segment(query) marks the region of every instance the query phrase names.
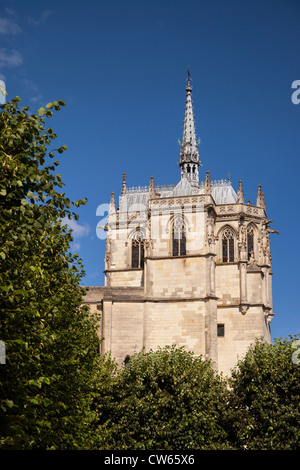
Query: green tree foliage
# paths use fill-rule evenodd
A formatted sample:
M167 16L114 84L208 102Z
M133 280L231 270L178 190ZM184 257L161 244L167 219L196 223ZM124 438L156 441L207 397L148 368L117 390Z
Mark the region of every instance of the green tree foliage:
M163 449L167 450L192 449L219 449L226 448L226 434L222 420L226 403L226 388L223 381L214 371L210 362L204 360L181 348L165 347L154 352L138 353L131 358L127 366L122 369L116 376L110 388L111 397L109 401L101 393L96 402L99 419L97 432L101 439L101 447L107 449L148 449L152 450Z
M55 154L64 152L66 146L48 150L57 136L51 128L45 128L45 121L64 105L61 100L50 104L31 115L27 106L19 110L18 97L0 108L0 340L6 347L6 364L0 363L0 449L140 449L159 450L216 449L299 449L300 398L299 394L300 364L295 349L295 339L275 341L273 345L258 341L237 364L228 383L214 371L211 363L181 348L167 347L134 355L127 366L118 371L111 357L99 356L96 330L99 318L81 305L85 290L80 285L84 272L79 256L70 254L71 233L61 219L77 217L71 206L79 206L86 201L71 202L61 190L63 185L60 174L55 172L58 162L54 160Z
M296 356L295 345L295 338L288 339L276 339L273 345L260 341L250 347L246 355L237 365L233 371L230 383L231 389L230 393L228 422L231 428L231 438L239 448L249 449L286 450L295 450L300 448L300 434L299 430L300 418L300 364L292 358Z
M79 284L84 274L81 261L69 251L72 235L62 220L65 216L78 218L70 207L82 205L85 201L73 203L60 190L63 186L60 174L55 172L58 162L53 160L56 153L62 154L66 146L48 150L56 136L51 128L45 128L45 121L65 104L61 101L50 103L35 114L30 114L28 107L18 108L19 97L0 107L0 338L6 346L6 364L0 364L0 448L17 449L81 448L85 446L91 415L90 405L95 384L94 379L99 356L97 352L98 343L95 326L98 319L90 315L88 307L80 307L85 290Z

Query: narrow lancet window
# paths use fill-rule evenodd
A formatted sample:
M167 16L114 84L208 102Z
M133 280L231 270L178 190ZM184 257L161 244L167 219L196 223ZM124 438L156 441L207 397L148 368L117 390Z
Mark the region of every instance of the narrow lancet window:
M143 268L144 266L144 248L143 241L141 240L132 240L132 268Z
M173 256L182 256L186 255L186 241L185 226L183 221L181 217L177 217L174 221L172 229L172 252Z
M248 261L250 258L253 251L254 254L254 231L252 226L250 226L247 231L247 243Z
M138 268L139 266L139 243L135 240L133 240L132 243L132 268Z
M144 241L140 233L136 232L134 239L132 239L132 246L131 267L133 268L143 268L144 266Z
M222 241L222 258L223 262L234 262L234 238L232 232L228 229L226 229L223 234Z

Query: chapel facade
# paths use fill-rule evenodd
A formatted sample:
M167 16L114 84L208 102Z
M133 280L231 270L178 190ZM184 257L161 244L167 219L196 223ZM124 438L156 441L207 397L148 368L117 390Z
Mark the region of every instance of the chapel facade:
M245 353L250 344L260 337L271 342L270 325L274 314L272 304L272 277L270 243L269 233L276 232L268 226L272 221L267 218L265 197L259 184L256 203L245 202L241 180L236 192L233 188L229 177L213 182L208 171L203 181L199 182L199 169L201 165L195 128L191 81L188 73L183 133L180 145L180 181L173 185L156 185L152 176L148 187L127 188L125 172L118 205L112 192L108 217L106 226L105 283L104 287L89 287L84 303L90 305L92 311L100 310L101 316L99 331L101 353L110 351L120 366L128 361L131 355L137 352L175 344L213 361L215 368L226 375L230 375L230 370Z

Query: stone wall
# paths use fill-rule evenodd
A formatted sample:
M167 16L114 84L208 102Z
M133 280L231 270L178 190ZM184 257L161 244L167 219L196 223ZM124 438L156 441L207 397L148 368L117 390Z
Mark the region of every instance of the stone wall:
M112 271L109 272L109 283L110 287L122 287L126 286L131 287L139 287L143 285L143 280L144 270L137 268L135 269L128 269Z
M261 307L250 307L245 315L241 313L238 307L229 307L227 308L219 308L217 315L217 322L224 325L225 333L224 337L218 337L218 369L224 373L224 375L230 375L230 371L239 358L240 360L248 349L250 344L254 342L255 338L259 338L264 336L264 315Z
M185 301L179 302L147 302L145 305L145 343L144 345L146 349L155 349L159 346L170 345L184 346L187 350L192 351L196 354L200 354L205 355L205 310L204 303L200 301L189 302Z
M202 298L206 295L206 260L202 257L175 257L173 258L151 259L147 259L146 276L146 291L148 296L152 296L158 299L166 300L169 298L195 299Z
M216 267L215 279L216 285L216 295L218 298L218 305L238 305L240 302L240 275L238 263L227 264L217 264Z
M110 351L121 366L125 358L143 349L147 350L175 344L213 361L217 369L227 375L238 359L242 357L251 343L258 337L263 337L270 342L269 323L272 317L272 276L270 262L268 238L262 222L266 217L265 208L240 203L215 205L211 195L196 195L188 197L172 197L160 198L157 194L149 203L149 212L142 216L130 213L130 224L127 225L123 216L114 224L111 233L115 236L108 240L105 261L105 288L91 287L84 303L90 304L92 312L99 311L103 314L98 335L104 337L100 352ZM186 234L186 256L172 256L172 222L179 214L183 215ZM144 269L131 268L131 239L137 231L146 232ZM234 240L234 262L224 263L222 253L222 236L226 227L230 227ZM249 224L254 224L254 254L248 259L246 231ZM224 337L217 336L217 324L224 325L225 331Z

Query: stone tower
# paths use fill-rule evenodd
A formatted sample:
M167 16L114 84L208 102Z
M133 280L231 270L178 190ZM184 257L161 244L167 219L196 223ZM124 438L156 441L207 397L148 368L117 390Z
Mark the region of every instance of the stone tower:
M101 352L110 351L121 366L136 352L173 344L184 347L214 362L215 368L227 375L255 338L262 337L270 343L270 324L273 316L272 301L272 277L269 233L276 231L269 228L264 195L259 184L256 204L245 203L241 180L236 193L229 178L213 182L208 171L203 181L199 183L199 154L194 121L191 80L188 72L183 135L180 144L180 181L174 185L156 185L152 176L147 187L127 187L125 172L118 205L112 192L108 220L106 226L105 287L90 287L85 301L94 310L101 310L101 321L99 335L102 339Z

